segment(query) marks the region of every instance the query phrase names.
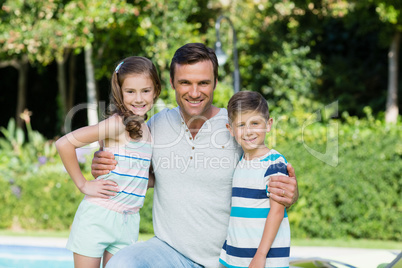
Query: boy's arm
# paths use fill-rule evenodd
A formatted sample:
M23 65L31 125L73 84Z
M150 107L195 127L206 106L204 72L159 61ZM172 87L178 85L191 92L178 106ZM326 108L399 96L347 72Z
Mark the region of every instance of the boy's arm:
M294 169L289 162L287 166L287 170L289 175L289 177L285 175L281 176L281 175L272 176L269 181L268 188L269 193L270 191L270 198L283 205L288 208L296 202L299 196L298 185Z
M249 266L251 268L256 268L265 267L266 260L268 252L269 251L276 236L284 216L285 207L281 204L277 202L270 198L270 210L266 220L262 238L256 253Z
M63 163L67 171L77 187L82 193L89 195L107 198L111 195L115 195L112 191L118 191L117 184L111 181L87 181L80 170L75 150L77 148L82 147L93 142L107 138L115 137L115 133L108 132L107 125L111 120L106 120L99 123L99 124L82 128L67 134L61 138L56 143L56 147Z

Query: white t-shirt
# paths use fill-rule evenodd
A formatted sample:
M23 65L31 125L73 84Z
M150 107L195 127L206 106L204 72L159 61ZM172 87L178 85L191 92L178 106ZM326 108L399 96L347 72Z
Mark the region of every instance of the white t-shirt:
M225 240L229 219L232 182L233 172L242 153L241 149L230 134L226 127L228 121L226 109L222 109L212 118L206 121L193 140L181 115L178 107L170 110L166 108L151 118L148 123L154 139L152 162L156 179L154 189L153 214L153 222L155 235L182 254L195 262L207 267L219 267L219 258L220 250Z

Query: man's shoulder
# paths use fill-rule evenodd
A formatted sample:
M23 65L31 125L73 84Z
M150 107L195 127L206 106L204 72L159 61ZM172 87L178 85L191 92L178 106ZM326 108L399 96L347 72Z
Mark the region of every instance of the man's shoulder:
M176 108L168 109L170 108L165 108L152 116L148 122L148 127L156 122L164 122L168 119L170 120L176 118L176 119L179 118L180 114L177 106Z

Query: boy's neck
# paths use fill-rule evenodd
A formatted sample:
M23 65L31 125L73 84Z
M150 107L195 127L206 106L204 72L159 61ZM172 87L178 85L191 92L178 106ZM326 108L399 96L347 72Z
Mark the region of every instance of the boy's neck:
M246 160L251 160L262 157L270 151L270 149L264 145L260 147L262 148L257 148L253 150L244 150L244 148L243 147L244 153L244 154L243 158Z

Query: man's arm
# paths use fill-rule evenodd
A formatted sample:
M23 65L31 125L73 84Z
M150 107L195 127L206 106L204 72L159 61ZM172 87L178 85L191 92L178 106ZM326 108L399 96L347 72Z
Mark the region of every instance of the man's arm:
M114 156L112 152L104 151L99 150L94 153L94 158L92 159L91 172L94 178L97 178L98 176L106 174L110 172L111 170L115 169L117 162L114 158Z
M287 166L287 170L290 177L284 176L272 176L269 181L268 186L268 192L270 192L270 198L288 208L296 202L299 196L298 187L297 181L294 169L289 162Z

